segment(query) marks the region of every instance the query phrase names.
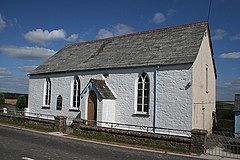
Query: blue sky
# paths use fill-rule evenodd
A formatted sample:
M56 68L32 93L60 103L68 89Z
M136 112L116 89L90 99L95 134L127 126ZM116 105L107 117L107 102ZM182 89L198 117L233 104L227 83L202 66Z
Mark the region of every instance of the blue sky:
M0 5L0 92L7 92L28 93L28 73L34 68L42 63L48 58L62 48L67 44L82 42L141 31L156 29L198 22L207 21L208 13L209 0L109 0L89 0L85 1L79 0L58 1L50 0L40 0L42 1L26 0L22 1L16 0L1 0ZM239 19L240 13L240 0L212 0L211 12L209 21L218 78L217 81L217 100L234 100L234 93L240 93L240 23Z

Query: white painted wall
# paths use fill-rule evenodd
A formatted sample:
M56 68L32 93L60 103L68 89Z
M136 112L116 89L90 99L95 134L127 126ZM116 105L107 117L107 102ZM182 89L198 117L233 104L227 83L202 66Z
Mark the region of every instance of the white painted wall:
M157 72L158 77L157 84L158 87L157 92L157 127L172 128L176 129L191 130L191 122L192 118L191 111L192 113L191 104L192 91L191 88L186 88L187 84L192 80L191 73L192 71L191 64L185 64L187 65L166 66L160 67L160 71Z
M73 79L75 75L79 76L81 83L81 91L86 86L91 78L98 79L105 79L107 84L114 94L117 99L115 100L98 99L98 112L97 119L100 121L104 121L149 126L153 126L154 92L154 72L157 67L147 67L143 68L120 69L108 70L103 70L79 72L59 74L43 75L31 75L29 81L29 111L32 112L57 115L63 115L75 118L79 112L70 112L69 109L71 108L72 86ZM157 106L156 127L162 127L176 129L185 129L190 130L192 125L192 116L191 112L192 110L191 106L192 102L192 93L191 89L185 89L186 84L191 81L192 69L190 64L186 65L160 66L160 69L157 74L158 87L157 90ZM137 91L137 83L138 77L143 71L148 74L150 81L150 104L149 115L136 115ZM42 109L44 92L43 89L44 83L47 76L51 77L52 89L50 109ZM86 93L81 101L80 109L81 111L81 118L87 119L87 115L88 93ZM56 102L58 94L63 97L63 106L61 111L56 110ZM106 78L101 75L108 72L109 76Z
M199 53L193 65L193 78L192 82L193 100L192 99L193 105L192 103L193 110L192 115L193 117L192 122L193 128L201 129L205 129L209 131L211 131L212 127L212 112L215 111L216 93L216 80L213 61L211 60L213 59L210 46L209 39L209 34L206 30L206 34L203 38L199 52ZM206 75L206 66L208 69L208 86L207 88ZM207 91L206 93L207 89L208 87L208 93Z

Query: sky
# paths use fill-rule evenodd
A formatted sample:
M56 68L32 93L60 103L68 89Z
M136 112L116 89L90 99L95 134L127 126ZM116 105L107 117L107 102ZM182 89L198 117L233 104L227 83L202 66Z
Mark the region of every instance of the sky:
M66 45L76 43L132 33L137 32L199 22L208 21L209 23L214 55L217 72L217 100L234 100L234 94L240 93L240 0L212 0L210 13L209 10L210 0L84 0L43 0L39 1L33 0L0 0L0 92L28 93L28 73L41 64Z

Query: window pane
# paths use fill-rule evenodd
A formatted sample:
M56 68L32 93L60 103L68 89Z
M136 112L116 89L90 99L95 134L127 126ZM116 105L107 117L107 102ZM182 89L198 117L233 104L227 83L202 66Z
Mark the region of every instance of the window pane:
M145 82L149 83L149 80L147 76L145 78Z
M144 79L145 78L146 74L144 71L141 75Z
M76 103L77 102L73 101L73 107L76 107Z
M142 97L138 97L138 101L137 102L138 104L142 104Z
M145 83L145 89L149 89L149 83Z
M148 105L144 105L144 112L148 112Z
M144 97L144 104L148 104L148 99L149 101L148 97Z
M138 90L138 97L141 97L142 95L142 90Z
M137 111L142 111L142 105L138 104L137 109Z
M149 90L144 90L144 97L149 95Z
M47 105L48 99L48 95L45 95L45 105Z
M51 95L49 93L48 101L48 105L50 105L50 97Z
M138 83L138 89L142 89L143 87L142 88L143 84L142 83Z
M76 90L77 86L75 82L74 83L74 90Z
M139 77L138 82L142 82L142 77Z

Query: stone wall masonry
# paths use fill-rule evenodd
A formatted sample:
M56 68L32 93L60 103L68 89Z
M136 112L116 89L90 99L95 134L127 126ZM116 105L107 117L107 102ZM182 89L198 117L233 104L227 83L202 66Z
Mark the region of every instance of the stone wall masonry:
M160 134L145 132L136 131L119 129L113 128L109 128L97 126L94 126L86 125L84 120L76 119L73 122L73 132L76 133L84 133L96 135L101 135L110 137L117 138L133 142L138 142L155 145L162 146L177 148L181 148L186 150L190 150L191 146L191 138L178 136Z
M52 129L56 130L54 131L66 132L66 117L62 116L58 116L54 117L55 119L56 120L45 119L34 117L30 117L18 115L12 115L2 114L1 112L0 117L1 120L15 121L28 124L33 124L41 126Z
M173 135L169 135L156 133L143 132L130 130L126 130L113 128L108 128L104 127L87 125L87 124L86 120L79 119L75 119L73 122L73 133L84 133L88 134L99 135L122 139L125 140L132 142L139 142L147 144L151 144L157 146L165 146L175 148L188 150L192 152L203 153L205 153L206 140L208 132L206 130L194 129L191 132L191 137L185 137Z

